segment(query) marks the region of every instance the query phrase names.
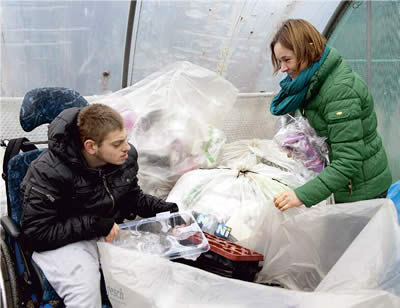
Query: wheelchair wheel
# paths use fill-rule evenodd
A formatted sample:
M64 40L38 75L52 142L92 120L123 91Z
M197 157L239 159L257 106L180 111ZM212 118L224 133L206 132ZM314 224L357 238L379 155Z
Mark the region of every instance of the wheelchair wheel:
M18 289L16 271L15 265L8 246L5 241L1 238L0 246L1 250L1 261L2 285L2 290L5 294L4 298L6 302L4 303L4 307L11 308L16 308L20 307L20 290Z

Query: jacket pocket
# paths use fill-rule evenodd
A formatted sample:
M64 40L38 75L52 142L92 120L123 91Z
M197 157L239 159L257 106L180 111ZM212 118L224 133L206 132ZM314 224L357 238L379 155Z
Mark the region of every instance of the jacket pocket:
M47 192L42 189L40 189L34 186L31 186L30 189L31 191L36 193L40 195L48 200L53 203L56 200L55 197L48 192Z
M326 117L329 123L334 123L348 121L354 119L360 118L361 114L361 110L359 106L355 105L358 107L349 108L345 108L330 112L328 112Z

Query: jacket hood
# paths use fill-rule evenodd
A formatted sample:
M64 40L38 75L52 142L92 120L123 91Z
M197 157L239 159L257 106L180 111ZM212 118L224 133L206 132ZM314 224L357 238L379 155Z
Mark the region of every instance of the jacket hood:
M77 125L77 119L80 108L74 107L63 111L50 123L48 130L48 147L51 152L59 157L64 161L72 165L77 165L82 166L84 163L81 153L79 143L79 137Z

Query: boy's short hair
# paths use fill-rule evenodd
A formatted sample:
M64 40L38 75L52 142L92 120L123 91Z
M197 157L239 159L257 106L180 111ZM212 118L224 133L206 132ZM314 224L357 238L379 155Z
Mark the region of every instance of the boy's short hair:
M325 49L326 39L316 28L304 19L289 19L284 21L274 36L270 44L272 62L274 69L274 73L278 72L280 68L279 62L275 55L274 50L275 43L279 43L284 47L294 52L298 65L297 70L304 64L308 67L314 62L320 59Z
M122 116L117 111L110 107L106 105L102 104L92 104L81 109L78 115L77 123L81 145L82 147L86 140L90 139L96 142L100 146L106 137L111 131L120 130L124 129L124 122Z

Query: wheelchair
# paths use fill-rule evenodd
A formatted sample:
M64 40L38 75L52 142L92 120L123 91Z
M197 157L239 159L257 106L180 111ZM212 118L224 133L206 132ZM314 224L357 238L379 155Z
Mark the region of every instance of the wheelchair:
M45 145L48 141L31 142L24 137L8 140L2 140L2 146L6 147L3 164L3 178L6 183L7 205L7 215L1 218L2 231L0 244L1 252L1 280L0 284L2 295L2 307L12 308L23 307L37 307L44 308L65 307L62 300L51 286L40 269L31 258L32 252L24 242L20 228L20 224L23 202L20 190L20 185L32 161L36 159L42 152L48 150L43 146L36 146L40 144ZM70 89L50 87L34 89L28 92L23 99L20 112L20 123L24 131L29 132L41 125L50 123L62 110L73 107L83 107L89 104L78 92ZM111 307L107 294L103 277L101 285L103 308Z

